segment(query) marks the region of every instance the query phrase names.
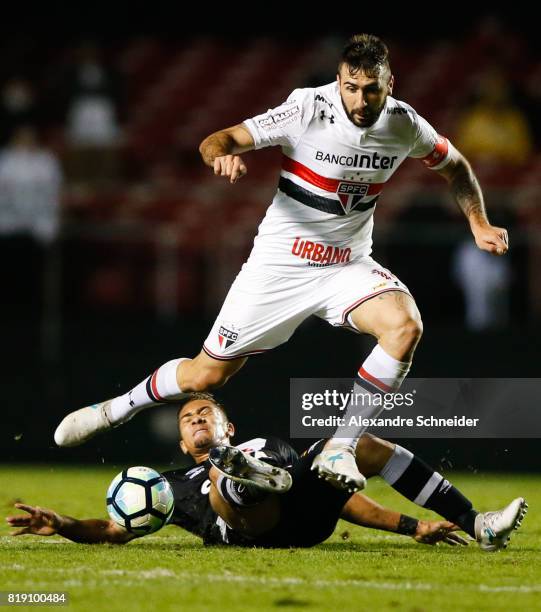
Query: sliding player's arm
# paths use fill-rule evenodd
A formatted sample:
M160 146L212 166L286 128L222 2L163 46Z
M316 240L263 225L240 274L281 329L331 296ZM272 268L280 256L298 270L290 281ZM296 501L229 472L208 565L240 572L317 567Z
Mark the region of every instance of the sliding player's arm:
M58 514L54 510L17 503L15 507L28 513L20 515L7 517L6 521L12 527L18 528L11 534L17 536L27 534L49 536L57 534L78 543L102 543L123 544L137 537L110 520L92 519L79 520L74 518Z
M247 172L247 168L239 154L254 149L255 145L253 138L249 130L240 124L235 126L216 132L207 137L201 144L199 148L203 160L206 165L213 168L216 175L224 176L229 178L231 183L235 183L238 179L243 177Z
M504 255L508 250L508 234L505 228L492 226L487 218L482 191L475 175L467 159L455 148L449 143L450 150L449 154L450 160L445 166L435 171L447 180L451 193L457 204L468 220L477 246L481 249L497 255Z
M455 533L460 528L448 521L426 521L418 520L388 509L381 506L369 498L361 494L356 494L349 499L342 511L341 518L351 523L365 527L387 531L410 536L420 543L429 544L434 544L441 541L453 546L460 544L467 545L468 541Z

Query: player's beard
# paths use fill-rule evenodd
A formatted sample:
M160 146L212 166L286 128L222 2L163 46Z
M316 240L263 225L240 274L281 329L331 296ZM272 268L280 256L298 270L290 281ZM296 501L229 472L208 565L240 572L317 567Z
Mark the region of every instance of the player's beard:
M196 432L193 436L193 443L195 447L199 449L204 448L209 448L213 447L214 443L214 438L211 431L207 429L203 429Z
M195 447L199 449L204 448L211 448L228 443L228 436L226 426L220 423L214 426L197 431L193 436L193 443Z
M351 113L345 106L343 99L342 104L345 112L348 118L352 123L358 127L363 128L367 128L372 126L378 119L385 105L385 99L382 103L378 110L374 111L370 109L366 108L362 111L363 115L361 119L357 113L360 111L354 109Z

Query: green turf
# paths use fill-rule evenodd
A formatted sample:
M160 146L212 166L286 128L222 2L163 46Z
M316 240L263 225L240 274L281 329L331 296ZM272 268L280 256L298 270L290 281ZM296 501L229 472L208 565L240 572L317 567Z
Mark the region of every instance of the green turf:
M71 601L68 610L124 610L172 610L255 611L289 609L324 610L454 610L541 610L541 518L541 476L447 474L482 510L496 509L520 494L527 498L531 508L520 531L515 533L508 550L493 554L482 553L474 543L465 548L423 546L406 537L363 529L340 523L332 539L310 550L273 550L226 548L203 548L198 539L175 527L170 527L124 546L74 544L56 536L47 539L30 536L12 538L6 525L0 526L0 590L68 591ZM0 467L0 505L6 516L15 500L45 506L80 518L105 517L104 498L107 485L118 469L102 467ZM366 493L385 505L419 517L433 516L400 497L381 480L371 480ZM317 512L317 506L306 510Z

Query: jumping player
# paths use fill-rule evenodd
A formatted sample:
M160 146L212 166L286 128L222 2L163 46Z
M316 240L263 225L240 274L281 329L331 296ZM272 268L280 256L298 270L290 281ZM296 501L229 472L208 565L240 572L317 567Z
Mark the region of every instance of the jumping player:
M372 34L353 35L342 52L336 81L322 87L295 89L284 104L206 138L199 148L205 163L233 184L248 172L240 153L269 146L281 146L283 154L278 190L260 226L251 255L234 282L199 356L170 360L126 394L66 415L54 434L59 446L73 446L84 442L97 433L122 424L139 411L169 401L177 401L190 392L208 390L222 385L253 356L286 342L303 320L313 314L332 324L372 335L379 341L358 370L358 391L369 395L398 390L410 368L413 354L422 332L421 317L409 289L397 277L370 257L375 206L387 182L406 157L415 158L447 181L451 193L467 220L478 248L500 256L508 251L507 230L489 224L480 187L466 158L409 105L392 97L394 82L386 45ZM355 461L355 448L364 428L339 428L314 459L313 468L333 484L352 490L361 490L366 482ZM358 407L349 406L346 416L358 412ZM381 404L365 415L376 416Z

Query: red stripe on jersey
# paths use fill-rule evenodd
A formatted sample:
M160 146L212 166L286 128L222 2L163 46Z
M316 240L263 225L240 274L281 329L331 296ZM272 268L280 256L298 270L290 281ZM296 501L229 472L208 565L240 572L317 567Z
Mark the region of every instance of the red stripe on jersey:
M297 161L283 155L282 169L295 175L307 182L326 191L336 193L339 185L343 182L352 182L349 181L324 177L316 173L308 167ZM384 183L371 183L365 196L370 196L379 194L383 187Z
M377 378L368 373L362 366L358 372L359 376L365 379L370 382L377 387L384 391L388 392L392 391L392 387L387 385Z
M439 135L433 150L430 154L423 158L421 158L422 163L429 168L431 168L437 165L446 157L448 153L449 143L446 137Z
M151 381L151 385L152 391L155 397L158 401L164 401L164 399L159 393L157 387L156 378L157 380L157 369L152 376Z

